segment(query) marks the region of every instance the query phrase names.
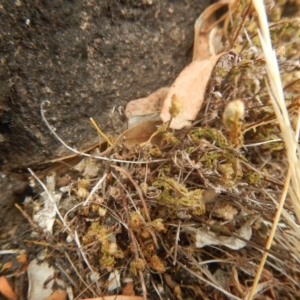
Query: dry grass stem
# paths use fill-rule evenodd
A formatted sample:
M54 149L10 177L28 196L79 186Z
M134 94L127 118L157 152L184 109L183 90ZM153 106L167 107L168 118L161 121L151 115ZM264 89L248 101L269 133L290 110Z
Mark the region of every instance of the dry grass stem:
M259 18L261 31L258 32L266 61L267 72L270 83L271 89L269 92L270 98L272 102L276 116L279 122L283 139L285 143L289 163L289 167L285 179L285 183L280 200L266 246L266 249L270 249L272 243L275 235L290 184L290 180L292 177L292 185L296 197L292 197L295 211L299 222L300 218L299 202L300 200L300 168L299 161L297 156L299 132L295 134L291 125L285 101L283 91L276 55L272 47L267 18L264 5L261 0L252 0ZM261 276L268 254L267 252L264 252L252 286L251 291L247 299L252 300L257 290L259 280ZM299 118L297 127L299 128Z
M69 150L81 156L90 157L101 160L113 162L122 163L127 163L129 162L133 164L143 164L160 162L165 161L161 159L149 161L129 161L111 158L106 157L102 156L93 155L79 151L71 147L64 142L58 135L51 126L47 120L44 114L44 108L43 108L45 104L51 104L50 101L46 100L41 103L41 115L43 120L48 128L57 140L64 146Z

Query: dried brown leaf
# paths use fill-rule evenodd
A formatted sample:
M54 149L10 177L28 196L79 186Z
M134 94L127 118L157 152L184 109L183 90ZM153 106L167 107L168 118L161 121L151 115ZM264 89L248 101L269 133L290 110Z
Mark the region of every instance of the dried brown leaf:
M53 292L49 297L45 298L45 300L65 300L67 298L67 294L66 291L62 290L57 290Z
M163 102L168 92L169 88L167 87L160 88L146 97L130 101L126 106L125 113L128 119L128 129L135 125L143 121L150 120L154 120L159 119L159 113L163 104Z
M127 130L118 137L114 143L113 142L112 148L118 144L122 142L129 148L136 146L148 141L152 134L157 131L157 126L161 125L161 121L149 120L140 123L134 126Z
M196 244L196 248L203 248L204 246L215 245L222 245L227 247L233 250L238 250L245 247L247 243L240 239L233 236L223 236L216 233L212 231L209 231L203 228L186 228L187 232L195 234ZM250 240L252 233L252 228L251 226L255 221L258 217L257 216L253 216L238 230L236 234L245 240Z
M123 289L122 294L123 295L129 296L133 296L135 295L134 286L133 282L128 282Z
M177 115L173 117L169 127L175 129L180 129L187 126L190 126L192 121L195 119L203 103L207 84L211 76L212 71L215 65L222 54L219 55L213 56L204 60L195 60L190 64L181 72L172 85L165 99L160 116L163 122L168 122L171 118L170 110L172 106L172 99L174 99L174 95L176 95L176 100L177 106L181 108Z
M216 19L215 14L216 11L225 6L230 4L233 1L229 0L230 1L224 1L215 3L206 8L204 11L196 21L195 23L194 44L193 57L193 61L199 59L205 59L210 57L216 55L217 52L217 48L220 48L216 41L220 43L219 39L217 37L217 33L214 29L218 22ZM211 37L214 36L214 39Z

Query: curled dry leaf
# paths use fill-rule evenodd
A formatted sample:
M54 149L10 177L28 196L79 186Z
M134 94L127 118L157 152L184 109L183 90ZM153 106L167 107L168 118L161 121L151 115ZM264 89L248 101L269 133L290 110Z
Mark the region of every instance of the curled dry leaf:
M199 59L205 59L209 57L217 54L219 49L221 45L221 38L220 40L221 35L216 35L216 26L223 18L216 20L215 13L216 11L225 6L231 4L232 0L225 0L227 1L217 2L206 8L196 21L194 28L194 40L193 61Z
M246 246L246 242L238 238L230 236L223 236L216 233L212 231L209 231L203 228L199 228L195 229L195 228L190 227L185 229L189 233L194 233L196 241L196 248L203 248L204 246L215 245L225 246L229 248L234 250L238 250ZM252 217L238 230L236 234L245 240L250 240L252 234L252 230L251 226L255 221L259 217L257 216Z
M196 117L203 103L207 84L211 76L212 71L215 65L222 54L213 56L204 60L195 60L183 70L172 85L167 95L162 108L160 116L164 123L170 121L171 117L170 111L172 111L172 100L175 96L178 104L181 108L177 115L173 117L170 124L170 128L177 129L181 129L191 125L191 123Z
M65 300L67 295L66 291L62 290L57 290L55 291L48 297L43 300Z
M194 41L193 62L189 65L181 72L172 85L165 99L160 116L164 123L170 121L170 128L177 129L181 129L185 127L190 126L192 121L194 121L203 104L207 84L211 76L212 71L215 65L222 54L217 54L223 46L221 42L222 33L215 26L228 17L228 13L218 20L215 17L215 12L226 5L232 5L232 0L225 0L221 2L213 4L206 9L200 16L195 23ZM180 112L177 108L176 115L171 114L174 109L174 99L176 99L176 108L180 107ZM214 41L218 41L216 44Z
M27 270L27 254L23 253L15 257L15 259L13 260L10 260L2 265L2 267L0 270L1 273L6 270L12 269L10 270L15 273L14 274L14 275L19 276L19 275ZM15 260L16 258L16 261L13 261Z
M118 137L112 146L113 147L119 143L125 142L123 143L129 148L139 145L148 141L151 136L157 131L157 126L161 125L161 121L149 120L148 121L144 121L134 126L127 130Z
M128 129L135 125L143 121L150 120L159 120L159 113L162 107L165 98L168 92L169 88L168 87L160 88L146 97L130 101L127 105L125 111L126 116L128 120Z
M128 119L128 128L132 126L148 119L156 120L158 111L162 108L160 116L164 123L171 120L170 128L179 129L191 125L191 121L195 119L200 109L203 102L207 84L215 65L221 54L216 55L219 47L213 44L210 36L213 35L215 40L217 35L214 28L218 23L214 15L216 11L224 6L231 4L232 0L227 0L212 5L207 8L196 21L195 25L193 62L182 71L173 84L170 89L165 87L159 89L147 97L134 100L128 103L125 111Z

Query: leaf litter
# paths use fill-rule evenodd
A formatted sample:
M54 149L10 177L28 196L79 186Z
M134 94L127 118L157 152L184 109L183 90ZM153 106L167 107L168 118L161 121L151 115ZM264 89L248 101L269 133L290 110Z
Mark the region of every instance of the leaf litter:
M125 110L128 121L128 129L109 144L105 140L85 151L74 150L62 140L47 121L46 105L42 104L42 116L51 131L74 155L59 159L43 171L31 172L36 198L28 197L21 210L32 225L23 247L40 259L38 269L51 267L54 272L40 284L27 269L31 289L39 289L46 285L51 288L52 299L62 299L54 295L62 290L72 299L253 299L294 299L299 297L300 248L299 243L299 209L295 200L299 192L293 184L290 188L270 247L266 247L266 242L273 229L272 225L288 173L289 162L281 126L271 101L267 62L264 56L258 31L258 15L250 3L242 0L216 3L205 10L195 24L193 61L180 73L170 88L162 88L145 98L131 101ZM295 131L299 126L299 44L300 22L296 17L284 15L289 2L269 2L265 7L269 20L270 35L278 62L288 116ZM229 9L217 18L215 12L225 7ZM261 263L262 254L267 254L265 264ZM28 299L35 299L29 291ZM9 271L3 269L4 276ZM50 284L59 280L60 284Z

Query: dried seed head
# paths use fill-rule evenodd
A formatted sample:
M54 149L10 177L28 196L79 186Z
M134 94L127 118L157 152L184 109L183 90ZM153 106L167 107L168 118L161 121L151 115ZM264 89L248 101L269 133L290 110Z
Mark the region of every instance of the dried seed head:
M90 181L87 179L78 179L78 188L88 188L90 184Z
M234 128L238 122L240 122L243 120L244 116L245 109L244 104L241 100L235 100L228 103L223 113L223 122L226 127L230 130L234 129Z
M118 247L116 243L110 243L108 249L108 253L111 255L115 255L118 251Z
M98 212L99 216L102 217L106 215L107 211L108 210L102 207L99 207Z
M89 193L89 191L85 188L83 188L79 187L77 193L78 197L84 199L88 197Z
M223 113L223 122L225 126L230 132L230 139L236 147L240 147L243 142L243 137L242 133L243 121L245 111L245 107L243 102L240 100L235 100L228 103Z
M137 212L133 212L130 216L130 222L132 230L137 231L139 231L141 229L142 221L141 217Z
M151 237L150 233L146 230L142 229L140 234L142 238L146 240L150 238Z
M100 207L98 204L93 203L92 205L91 203L91 210L93 213L98 212L98 211Z
M144 270L144 269L146 265L146 263L141 258L137 258L139 259L132 260L130 264L130 269L133 274L137 275L138 271L143 270Z
M183 110L183 106L179 98L176 94L173 94L171 100L171 105L169 109L169 112L171 116L171 118L176 118Z

